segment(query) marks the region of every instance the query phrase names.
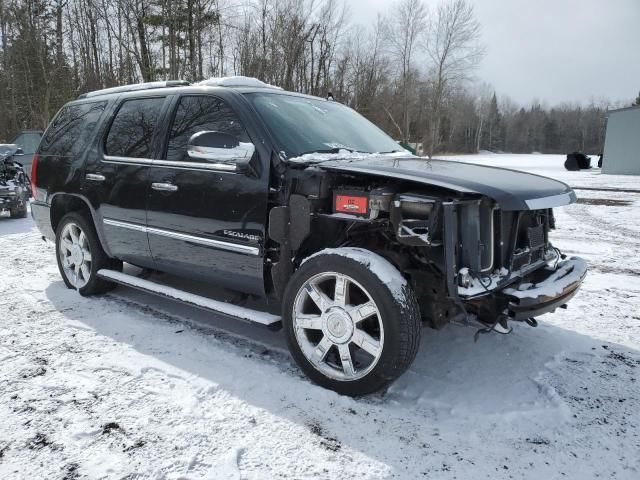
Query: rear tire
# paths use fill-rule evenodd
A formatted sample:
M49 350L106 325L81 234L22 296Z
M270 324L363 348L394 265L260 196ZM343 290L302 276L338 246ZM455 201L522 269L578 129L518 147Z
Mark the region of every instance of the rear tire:
M421 330L421 317L415 295L398 270L387 260L370 251L358 248L326 249L305 261L292 277L286 289L283 301L283 322L290 350L297 364L315 383L339 393L353 396L364 395L383 389L405 372L412 362L418 350Z
M72 212L65 215L61 220L56 231L56 254L59 271L67 287L71 289L76 289L82 296L87 296L105 292L114 288L115 284L98 277L97 272L101 269L114 269L119 270L123 267L120 261L109 258L104 251L97 236L93 223L79 212Z
M26 218L28 213L28 211L26 203L22 205L12 209L10 209L10 217L13 218Z

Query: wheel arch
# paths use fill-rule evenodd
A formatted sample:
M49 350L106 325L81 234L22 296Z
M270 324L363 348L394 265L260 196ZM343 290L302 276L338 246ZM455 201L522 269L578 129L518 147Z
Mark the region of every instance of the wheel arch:
M328 218L321 224L312 222L309 235L304 239L296 253L296 260L294 266L294 270L298 268L304 260L317 253L325 249L344 248L353 247L367 250L384 258L394 265L394 267L404 274L406 267L398 256L388 249L388 241L380 232L372 231L366 236L352 237L347 237L338 234L333 235L334 232L345 231L349 228L350 220L338 218ZM338 238L334 241L322 241L322 239L330 239L332 238ZM330 229L332 234L326 233Z
M50 220L53 231L56 232L58 226L63 217L68 213L73 212L81 212L92 222L103 250L110 256L110 252L104 237L104 233L96 219L98 216L96 212L90 204L87 199L80 195L69 193L57 193L52 196L50 206Z

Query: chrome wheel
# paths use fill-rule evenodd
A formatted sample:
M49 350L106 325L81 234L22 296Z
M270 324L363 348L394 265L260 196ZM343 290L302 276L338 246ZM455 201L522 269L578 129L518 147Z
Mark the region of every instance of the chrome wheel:
M80 289L88 283L90 279L92 258L87 237L79 225L75 223L71 222L64 226L59 241L58 253L65 275L69 281L76 289Z
M339 380L356 380L365 376L376 366L382 354L384 343L384 330L378 307L364 287L347 275L333 272L327 272L312 276L299 290L294 301L292 316L296 340L307 360L319 371L328 377Z

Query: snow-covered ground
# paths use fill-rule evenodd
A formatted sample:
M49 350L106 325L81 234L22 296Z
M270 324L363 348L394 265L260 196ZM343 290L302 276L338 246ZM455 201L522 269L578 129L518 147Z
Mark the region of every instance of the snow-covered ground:
M206 313L123 288L101 297L84 298L66 289L57 272L52 245L42 242L31 220L0 219L0 479L83 478L336 479L423 478L640 479L640 193L577 190L582 202L557 211L558 230L553 234L553 242L567 253L587 258L591 268L582 290L566 310L543 316L538 329L516 324L512 335L483 335L474 345L472 327L452 325L441 331L424 330L419 355L409 372L383 394L354 400L314 386L299 373L286 351L282 334ZM598 171L569 173L562 170L563 157L531 155L456 156L460 160L510 166L556 177L578 187L640 189L638 177L601 176Z

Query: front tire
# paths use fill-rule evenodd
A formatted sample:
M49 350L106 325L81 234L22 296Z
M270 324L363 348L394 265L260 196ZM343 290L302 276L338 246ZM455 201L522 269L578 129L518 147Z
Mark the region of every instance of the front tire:
M325 249L306 260L292 277L285 292L283 304L283 321L290 350L299 367L316 383L339 393L354 396L372 393L389 385L409 367L418 350L421 327L421 318L415 295L401 274L390 262L373 252L358 248Z
M56 231L56 254L59 271L67 287L71 289L76 289L81 295L86 296L105 292L114 288L114 284L98 277L97 272L101 269L121 269L121 263L108 257L102 248L93 225L85 216L78 212L72 212L65 215L61 220Z

